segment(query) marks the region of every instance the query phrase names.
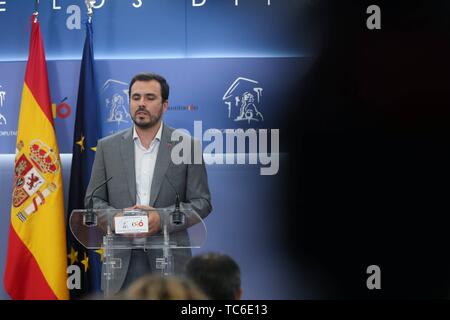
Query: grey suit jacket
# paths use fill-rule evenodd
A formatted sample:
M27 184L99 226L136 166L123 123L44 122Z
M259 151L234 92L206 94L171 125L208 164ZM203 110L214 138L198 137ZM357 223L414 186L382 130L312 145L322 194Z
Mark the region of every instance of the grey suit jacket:
M107 179L113 177L106 186L97 190L93 198L94 208L111 208L120 209L130 207L136 204L136 186L133 133L133 127L99 140L90 180L85 197L85 205L87 206L89 196L93 190ZM181 209L192 209L204 219L211 212L212 208L206 170L204 163L198 164L174 164L171 160L171 151L176 142L171 141L171 136L174 129L163 124L161 139L153 176L149 205L158 208L174 208L176 196L174 186L180 195ZM116 287L110 291L114 292L119 291L127 273L131 250L121 250L122 269L117 275ZM175 273L181 273L185 263L191 256L191 251L187 249L178 249L173 251L175 267ZM177 227L172 230L171 239L185 241L189 238L185 227ZM154 268L156 256L163 256L161 250L148 250L149 261ZM186 136L193 146L194 141L191 137Z

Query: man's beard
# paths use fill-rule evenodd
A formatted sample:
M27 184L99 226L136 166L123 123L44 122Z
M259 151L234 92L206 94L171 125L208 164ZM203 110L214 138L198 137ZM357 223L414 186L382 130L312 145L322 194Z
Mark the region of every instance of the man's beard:
M154 115L153 116L150 112L140 109L142 110L137 110L136 113L144 111L146 112L149 118L150 119L146 122L139 122L136 120L137 118L136 114L135 114L133 118L134 124L138 127L142 129L146 129L150 128L154 126L158 123L161 118L162 114L162 109L158 114Z

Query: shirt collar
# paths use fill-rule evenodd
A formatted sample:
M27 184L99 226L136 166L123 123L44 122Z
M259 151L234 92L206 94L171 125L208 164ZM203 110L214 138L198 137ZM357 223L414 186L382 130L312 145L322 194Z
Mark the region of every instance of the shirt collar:
M163 122L161 122L160 128L159 128L157 133L153 141L152 142L156 140L159 141L161 140L163 124ZM136 131L136 127L134 125L133 127L133 140L135 140L139 138L139 137Z

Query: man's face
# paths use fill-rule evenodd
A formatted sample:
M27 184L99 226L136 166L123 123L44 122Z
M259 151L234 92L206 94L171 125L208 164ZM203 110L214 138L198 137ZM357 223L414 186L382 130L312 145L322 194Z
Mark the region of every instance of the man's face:
M158 81L154 80L149 81L137 81L132 85L130 95L130 110L131 116L136 126L144 129L152 127L159 122L162 116L163 112L166 112L168 107L168 101L162 101L161 91L161 87Z

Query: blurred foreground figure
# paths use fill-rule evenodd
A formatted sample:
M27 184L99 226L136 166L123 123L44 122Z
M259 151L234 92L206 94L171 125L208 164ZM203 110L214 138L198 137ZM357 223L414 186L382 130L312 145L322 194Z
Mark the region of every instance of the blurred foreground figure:
M241 299L242 293L240 271L238 264L230 257L226 255L218 253L205 253L193 257L186 263L186 276L190 279L213 300L237 300Z
M117 297L118 299L133 300L206 300L207 296L190 281L181 277L169 276L164 277L157 275L149 275L141 277L137 280L127 289L123 293Z

